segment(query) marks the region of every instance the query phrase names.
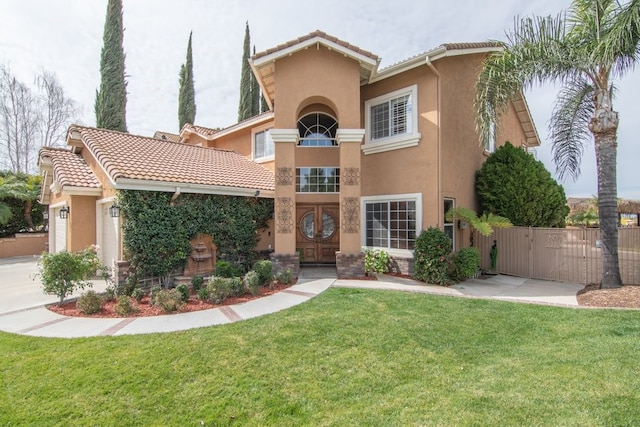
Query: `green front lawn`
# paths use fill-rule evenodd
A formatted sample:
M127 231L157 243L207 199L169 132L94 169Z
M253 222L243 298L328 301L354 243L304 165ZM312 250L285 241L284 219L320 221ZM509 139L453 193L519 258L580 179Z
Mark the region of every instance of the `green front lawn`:
M0 334L0 425L136 425L181 426L216 425L400 425L635 425L640 419L640 311L581 310L492 301L390 292L332 288L306 303L277 314L238 323L178 333L66 340Z

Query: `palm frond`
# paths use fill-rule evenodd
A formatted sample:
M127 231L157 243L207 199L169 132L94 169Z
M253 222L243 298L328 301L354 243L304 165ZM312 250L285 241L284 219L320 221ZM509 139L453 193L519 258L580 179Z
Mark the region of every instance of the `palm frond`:
M594 113L594 106L593 97L595 89L590 83L583 79L567 82L560 92L555 102L549 125L549 129L551 136L553 158L556 165L556 174L561 180L566 176L576 179L579 175L582 155L592 136L589 130L588 125Z
M607 63L612 64L612 70L616 77L620 77L633 68L638 62L640 58L640 0L633 0L623 5L619 5L612 14L613 18L611 24L607 29L606 37L604 38L601 50L601 55Z

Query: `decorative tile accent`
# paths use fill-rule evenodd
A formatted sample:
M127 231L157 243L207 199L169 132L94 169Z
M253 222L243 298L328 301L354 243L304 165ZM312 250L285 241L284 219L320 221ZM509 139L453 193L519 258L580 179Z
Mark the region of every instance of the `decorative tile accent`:
M293 168L289 167L281 167L277 168L276 179L276 184L279 185L285 186L289 185L293 185L294 179Z
M286 197L278 197L276 203L277 210L276 215L276 222L277 232L284 234L289 234L293 232L293 228L294 222L293 218L294 212L294 204L292 198Z
M343 185L351 186L355 186L359 185L360 181L360 168L353 168L349 167L347 168L343 168L341 172L341 180Z
M360 232L360 215L359 198L355 197L344 197L342 200L342 224L343 232L349 234L354 234Z

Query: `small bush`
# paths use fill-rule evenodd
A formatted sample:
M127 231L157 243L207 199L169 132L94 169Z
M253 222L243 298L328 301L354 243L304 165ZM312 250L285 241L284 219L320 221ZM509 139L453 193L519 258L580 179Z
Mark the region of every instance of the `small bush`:
M239 266L235 265L228 261L221 260L216 263L215 275L219 277L228 278L241 276L243 270Z
M173 289L169 290L162 290L158 291L155 297L154 305L160 307L166 312L171 312L176 311L182 307L183 305L182 297L180 293L177 289Z
M206 286L202 288L200 288L197 292L198 299L202 300L200 301L205 301L209 300L209 292Z
M144 297L145 295L145 291L140 288L137 287L133 290L132 295L132 296L139 304Z
M386 251L382 250L371 250L367 249L365 252L365 272L370 273L370 272L377 273L385 273L388 271L388 267L390 259L389 255Z
M93 291L90 290L80 296L77 302L77 307L82 313L87 314L94 314L99 312L102 308L103 300L100 296Z
M244 295L245 291L244 283L241 277L234 277L230 278L231 283L232 295L235 296L240 296Z
M253 266L253 270L257 273L259 280L259 285L262 285L268 281L271 280L273 275L272 270L272 262L268 260L260 260L255 262Z
M455 266L455 276L456 281L462 281L472 277L476 274L480 264L480 254L478 249L474 247L462 248L458 253L454 255L453 261Z
M293 278L292 273L288 268L286 271L283 271L277 274L276 279L279 283L286 284L290 284Z
M156 302L155 304L157 294L162 290L162 288L158 286L152 286L150 289L149 295L150 299L150 303L153 305L156 305Z
M442 230L432 227L427 230L422 231L416 240L414 254L415 265L414 268L414 278L432 284L447 285L451 283L449 273L452 263L451 258L452 244L451 240Z
M204 282L204 278L199 275L195 275L197 276L193 276L191 280L191 284L193 289L196 293L203 287Z
M134 313L138 310L131 302L131 297L124 295L120 295L117 299L114 310L119 316L124 317L128 316Z
M181 284L176 287L176 289L180 294L183 302L187 302L188 301L190 296L190 292L188 286L185 284Z
M212 302L218 304L222 303L223 301L234 293L232 279L223 277L213 276L210 280L206 288L209 294L209 297Z
M101 265L97 255L95 246L91 246L81 251L71 253L71 252L64 251L53 253L43 252L39 267L39 275L42 282L44 292L48 294L54 294L59 297L59 304L61 305L66 297L71 295L75 290L93 286L87 279L95 276Z
M244 283L246 288L252 295L256 295L260 293L261 283L259 274L255 271L251 270L244 277Z

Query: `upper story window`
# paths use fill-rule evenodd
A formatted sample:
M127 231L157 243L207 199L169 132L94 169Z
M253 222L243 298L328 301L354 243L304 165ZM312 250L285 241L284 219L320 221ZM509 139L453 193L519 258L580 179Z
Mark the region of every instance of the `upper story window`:
M301 193L339 193L340 189L340 173L339 168L327 167L304 167L302 168L296 168L296 192Z
M311 113L301 118L298 122L298 129L300 137L299 146L305 146L324 147L336 145L336 133L338 126L337 120L327 114L319 113Z
M254 147L253 145L254 160L264 160L268 158L272 158L275 152L275 148L273 140L268 129L254 134Z
M366 137L365 144L362 148L365 154L369 154L403 148L417 145L421 136L417 129L417 84L370 100L365 102L365 119Z

